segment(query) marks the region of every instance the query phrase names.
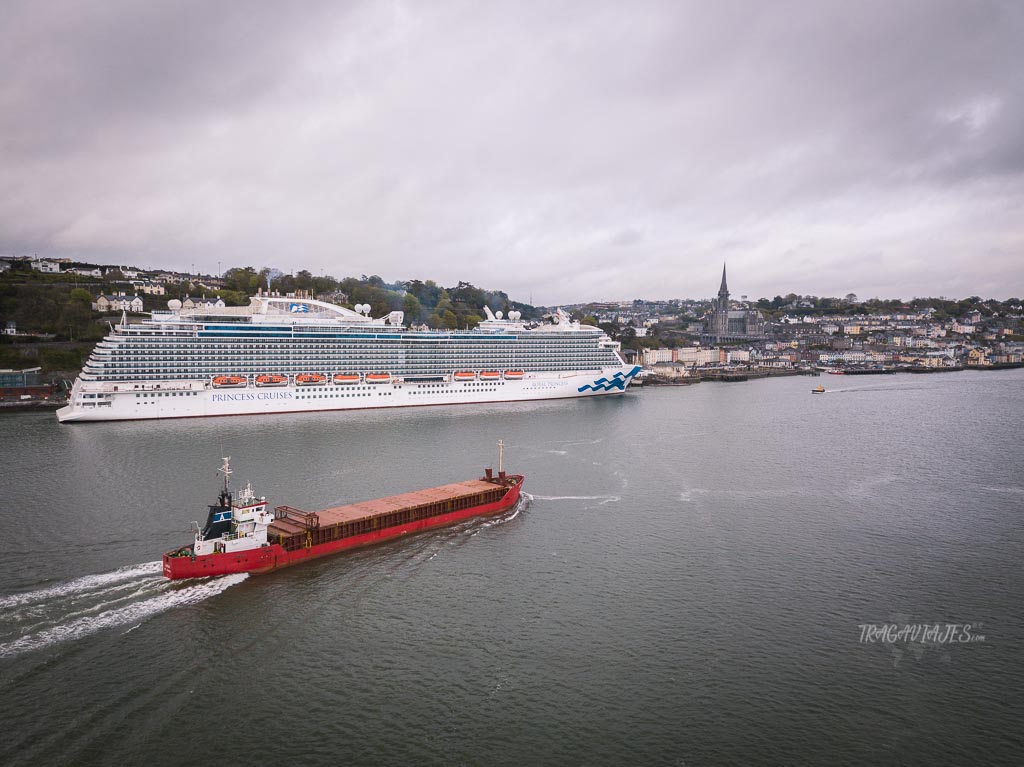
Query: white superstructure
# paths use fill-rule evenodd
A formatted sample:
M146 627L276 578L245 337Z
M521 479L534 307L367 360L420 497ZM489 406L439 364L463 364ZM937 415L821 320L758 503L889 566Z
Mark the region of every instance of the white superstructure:
M553 324L527 325L515 311L506 318L487 309L487 318L476 329L464 331L411 330L404 326L401 311L371 319L368 306L358 305L354 311L316 300L262 295L251 298L249 307L182 309L178 301L169 302L170 309L134 325L123 321L95 348L72 388L69 405L56 412L60 421L117 420L209 416L548 399L622 393L640 368L624 365L618 346L599 329L573 322L559 310Z

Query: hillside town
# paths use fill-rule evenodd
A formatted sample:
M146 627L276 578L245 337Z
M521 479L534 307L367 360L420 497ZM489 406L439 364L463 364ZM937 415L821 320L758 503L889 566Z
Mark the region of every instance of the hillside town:
M725 266L715 299L636 300L566 305L574 320L598 326L619 343L625 361L644 367L637 383L692 383L704 380L734 381L776 375L813 374L823 371L856 375L901 372L932 372L1024 366L1024 311L1019 301L923 299L858 301L852 293L840 299L790 295L755 301L731 298ZM50 386L46 399L57 399L91 348L121 316L135 322L175 298L187 309L243 305L264 284L287 295L306 295L348 306L364 300L377 313L403 309L410 326L451 329L475 327L488 306L519 311L537 323L557 309L512 302L504 293L484 291L464 282L447 290L428 280L387 284L377 276L354 279L315 278L305 270L289 276L272 269L235 268L217 276L29 257L1 257L0 262L0 354L0 394L4 400L39 397ZM50 290L46 302L37 293Z
M1024 364L1024 309L1018 301L992 302L954 317L931 306L913 306L890 301L888 308L872 311L843 311L858 306L854 295L832 301L826 312L819 311L821 303L794 296L789 301L731 301L724 267L718 296L710 301L627 302L573 306L577 314L589 314L615 337L640 342L623 352L656 379L683 380L734 373L733 380L757 370L766 375L786 371L815 370L865 374L901 371L929 372L1014 366ZM664 343L677 338L680 343Z

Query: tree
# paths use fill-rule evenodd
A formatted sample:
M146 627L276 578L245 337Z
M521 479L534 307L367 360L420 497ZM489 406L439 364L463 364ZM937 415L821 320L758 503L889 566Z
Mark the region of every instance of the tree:
M405 323L412 324L420 323L423 318L423 308L418 298L411 293L407 293L403 299L402 311L405 313Z
M69 302L73 301L84 304L86 306L91 308L92 298L91 294L86 290L82 288L74 288L70 291L69 298Z
M93 320L93 313L88 301L84 303L71 297L66 303L61 312L59 327L62 333L66 330L70 339L81 338L85 329Z
M261 283L261 279L268 270L264 270L257 274L255 268L251 266L241 268L237 267L229 269L224 273L224 283L227 290L242 292L251 295L255 293L257 288Z

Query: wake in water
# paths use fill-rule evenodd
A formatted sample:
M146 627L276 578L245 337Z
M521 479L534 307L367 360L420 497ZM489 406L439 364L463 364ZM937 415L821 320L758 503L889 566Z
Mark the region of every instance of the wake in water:
M161 573L161 561L157 561L124 567L111 572L86 576L64 583L25 593L0 597L0 610L16 606L44 602L51 599L70 596L81 593L94 591L101 587L125 581L135 581L141 576Z
M161 572L161 563L157 561L125 567L111 572L87 576L34 591L0 597L0 659L59 643L77 639L107 628L129 625L133 631L147 618L173 608L194 604L216 595L247 578L248 574L238 574L194 582L184 587L163 579Z
M537 500L553 501L568 500L594 500L601 501L600 505L607 503L611 503L620 501L622 497L611 495L581 496L552 496L534 495L530 497Z
M529 507L534 496L525 493L521 493L516 505L509 510L497 516L483 518L480 520L473 520L477 529L473 532L474 536L480 530L507 523L518 517L521 512Z

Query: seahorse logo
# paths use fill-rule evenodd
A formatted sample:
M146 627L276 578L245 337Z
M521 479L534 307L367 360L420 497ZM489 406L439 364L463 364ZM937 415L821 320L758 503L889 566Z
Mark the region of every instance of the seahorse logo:
M609 391L613 389L624 391L629 381L641 370L640 366L636 366L627 373L619 372L615 373L611 379L602 377L589 384L579 387L577 391L582 392L589 390L596 391Z

